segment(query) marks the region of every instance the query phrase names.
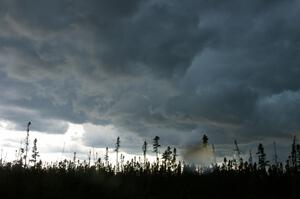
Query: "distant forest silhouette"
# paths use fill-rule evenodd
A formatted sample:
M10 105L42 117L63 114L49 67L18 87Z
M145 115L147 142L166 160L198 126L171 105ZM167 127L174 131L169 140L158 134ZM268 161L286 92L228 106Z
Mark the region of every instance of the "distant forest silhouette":
M258 158L257 162L253 161L251 152L248 160L241 159L239 148L236 140L234 141L237 158L228 159L224 158L222 164L214 162L208 166L189 164L177 160L177 149L168 146L160 157L160 138L155 136L151 145L145 141L142 145L143 158L134 158L126 162L123 155L118 156L121 145L121 139L117 137L114 151L117 157L114 165L109 162L108 146L104 158L92 159L90 154L87 160L79 160L75 151L72 160L67 159L49 164L39 159L39 153L37 145L38 140L34 139L29 158L29 134L31 122L27 124L27 133L25 141L25 146L18 149L18 158L11 162L4 162L1 157L0 168L0 189L2 197L24 198L28 197L33 198L144 198L249 198L300 198L300 145L296 143L296 136L292 141L290 154L285 162L278 162L276 152L274 163L269 162L265 153L263 144L259 143L255 154ZM202 147L208 147L208 136L202 135ZM150 152L155 154L156 160L152 162L147 161L147 156Z

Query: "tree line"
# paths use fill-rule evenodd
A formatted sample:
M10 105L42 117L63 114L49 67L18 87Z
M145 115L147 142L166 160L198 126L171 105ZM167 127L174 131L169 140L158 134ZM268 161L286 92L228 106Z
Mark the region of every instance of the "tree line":
M17 152L17 160L10 162L4 162L1 157L0 167L17 167L27 169L45 169L74 170L78 169L82 170L89 169L94 169L98 171L110 173L110 174L123 173L164 174L171 175L194 174L200 174L218 172L259 172L268 175L276 173L278 174L289 173L296 173L300 171L300 145L296 143L296 136L294 136L290 153L287 160L284 162L278 162L277 157L277 152L275 142L274 146L275 155L274 159L274 163L268 162L263 144L259 142L256 153L258 161L256 162L253 161L252 153L250 150L248 160L244 160L241 155L237 141L235 139L234 141L237 157L229 160L225 157L222 162L217 163L214 155L214 159L209 166L204 166L177 160L178 153L176 147L172 148L168 145L160 156L160 151L161 145L159 136L155 136L152 141L152 152L155 154L156 160L152 162L148 161L147 156L149 152L149 143L145 140L142 145L141 150L142 148L143 159L134 157L130 160L125 161L125 157L123 154L119 155L121 145L121 141L120 137L117 137L114 150L116 157L115 165L109 161L109 148L106 146L104 158L99 157L92 159L90 150L87 160L81 160L77 158L77 153L74 152L72 160L65 159L61 161L51 162L42 162L37 146L37 138L34 139L30 158L28 157L29 151L29 135L31 122L28 122L26 131L25 146L20 148ZM211 147L208 143L208 136L204 134L202 138L202 147L205 148ZM211 145L214 153L215 153L214 145Z
M186 199L193 198L259 198L299 198L300 170L300 146L296 142L296 136L292 141L290 154L285 162L280 162L276 160L272 164L267 158L263 144L259 143L255 154L258 158L257 162L253 161L252 152L249 152L249 159L245 160L241 157L237 141L234 141L237 157L230 159L225 158L219 163L213 161L209 167L202 167L196 164L188 164L179 160L177 149L169 146L160 154L161 146L159 136L155 136L151 143L144 141L141 147L143 158L133 158L125 162L125 156L119 154L122 144L119 136L116 140L114 150L117 164L111 164L109 156L109 148L106 146L104 157L95 159L91 158L91 151L87 160L80 160L75 151L72 159L66 159L52 163L42 162L39 158L39 153L37 145L38 139L34 139L30 154L28 142L31 122L27 124L25 146L19 149L17 159L11 162L0 162L0 193L3 198L23 198L29 196L33 198L131 198L182 198ZM211 147L214 152L214 146L209 144L207 135L203 135L201 145L206 148ZM148 161L147 156L150 152L154 153L156 160L152 162Z

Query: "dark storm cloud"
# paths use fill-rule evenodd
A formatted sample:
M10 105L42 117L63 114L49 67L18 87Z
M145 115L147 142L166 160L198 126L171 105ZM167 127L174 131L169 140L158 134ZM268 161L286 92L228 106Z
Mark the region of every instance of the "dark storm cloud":
M46 127L57 121L65 122L88 123L106 125L110 124L117 128L119 132L132 132L141 137L149 139L157 135L171 144L184 146L197 140L205 132L211 137L211 141L220 144L231 142L233 136L246 143L258 137L271 139L299 133L300 126L297 121L299 117L300 73L300 44L299 33L300 2L294 0L282 1L180 1L95 1L71 1L67 0L43 1L34 0L20 1L1 1L0 10L0 63L2 100L1 117L23 124L23 117L30 116L41 123L39 130L51 131ZM85 140L88 145L96 145L94 132ZM21 108L35 112L19 114L12 108ZM65 130L64 126L55 125L56 131L60 132Z

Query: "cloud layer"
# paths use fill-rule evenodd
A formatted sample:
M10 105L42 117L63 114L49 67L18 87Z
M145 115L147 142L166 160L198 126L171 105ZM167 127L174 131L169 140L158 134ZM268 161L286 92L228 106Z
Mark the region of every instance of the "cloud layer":
M217 144L231 143L233 137L246 143L258 139L274 139L299 133L300 99L300 41L299 37L300 31L300 2L295 0L281 1L261 1L257 0L244 2L233 0L224 2L216 1L153 1L135 0L125 1L91 0L83 1L55 0L51 1L29 0L20 2L15 0L5 0L0 2L0 93L0 117L15 122L20 130L28 120L32 120L36 130L51 133L62 133L66 131L68 122L77 123L91 123L104 126L112 126L130 142L133 133L140 139L149 138L159 135L164 143L183 147L201 139L204 131ZM104 146L103 140L97 143L95 139L95 128L91 134L87 135L86 144Z

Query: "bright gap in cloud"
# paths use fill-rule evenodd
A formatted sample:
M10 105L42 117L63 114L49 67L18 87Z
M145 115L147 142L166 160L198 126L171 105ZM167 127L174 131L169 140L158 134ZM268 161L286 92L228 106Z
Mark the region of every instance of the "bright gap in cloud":
M63 134L50 134L43 132L34 131L30 131L29 142L29 151L28 157L31 157L32 144L34 139L37 138L37 144L38 150L40 154L40 159L49 163L66 159L70 160L73 159L74 153L76 151L76 157L81 160L88 160L89 154L91 152L91 160L92 162L99 158L103 161L105 153L105 147L92 147L84 145L84 137L86 133L84 126L85 125L79 124L68 123L69 126L67 131ZM4 120L0 120L0 143L2 159L7 162L16 160L18 156L18 151L22 146L24 149L25 145L26 131L19 131L13 130L14 123ZM105 140L104 137L108 132L112 136L117 135L112 129L112 127L106 127L98 126L98 128L103 133L99 133L99 139ZM143 161L143 157L141 155L129 154L120 149L119 155L125 155L125 162L129 161L135 157L139 160ZM116 155L114 151L114 145L109 147L109 159L110 163L114 164L116 159ZM154 161L155 157L151 155L147 155L147 159L150 161ZM151 151L149 146L149 152Z

